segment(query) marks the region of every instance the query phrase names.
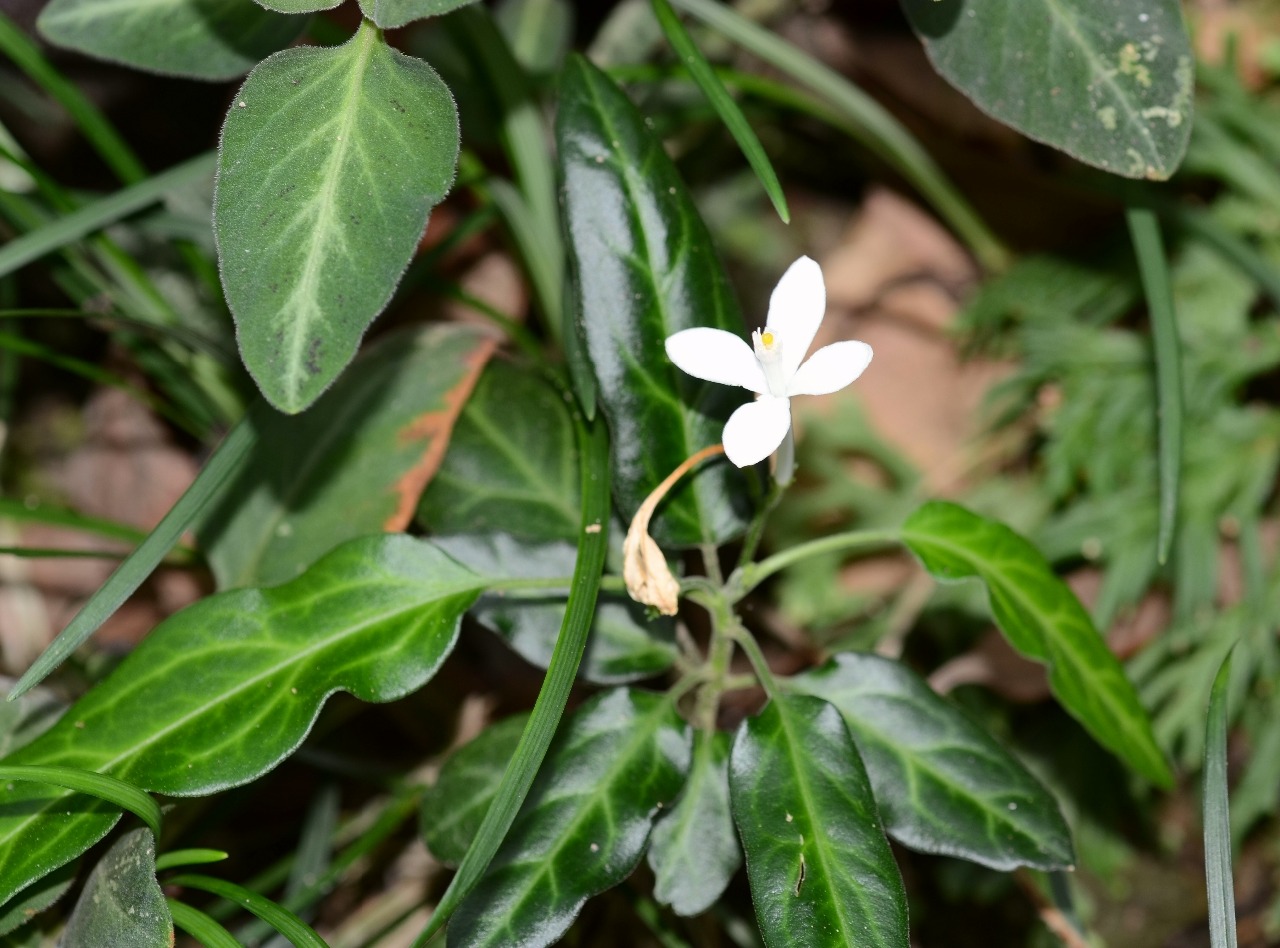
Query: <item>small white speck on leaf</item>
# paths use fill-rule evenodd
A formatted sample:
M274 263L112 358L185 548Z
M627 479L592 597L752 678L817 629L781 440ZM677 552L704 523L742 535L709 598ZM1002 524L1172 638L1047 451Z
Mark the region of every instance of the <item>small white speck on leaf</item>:
M237 104L238 107L243 109L247 107L247 102L244 100L240 100Z

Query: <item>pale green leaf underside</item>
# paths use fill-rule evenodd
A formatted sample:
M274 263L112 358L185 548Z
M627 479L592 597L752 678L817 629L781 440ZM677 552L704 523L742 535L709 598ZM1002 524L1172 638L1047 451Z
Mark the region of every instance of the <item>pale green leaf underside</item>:
M1070 868L1073 860L1069 831L1053 797L1010 753L900 663L871 654L843 653L822 667L787 680L787 688L826 699L841 712L864 762L888 833L903 844L919 851L955 856L1007 871L1023 865L1046 870Z
M154 836L145 828L138 828L124 835L107 851L92 872L71 916L61 942L62 948L103 948L107 946L128 946L132 948L170 948L174 938L173 926L165 896L156 879Z
M995 623L1019 653L1048 667L1050 687L1064 708L1081 722L1098 741L1128 762L1134 769L1159 785L1170 786L1173 780L1166 761L1156 743L1149 718L1124 670L1093 624L1083 606L1035 547L1001 523L986 520L955 504L932 501L907 518L901 535L904 541L932 574L941 579L979 578L985 583Z
M655 874L654 897L681 916L695 916L709 909L723 893L742 863L742 854L729 808L728 765L731 737L728 732L707 733L700 731L696 733L692 767L680 797L673 808L655 824L649 848L648 861Z
M289 14L308 13L331 9L339 5L343 0L268 0L254 0L261 6L267 9Z
M359 5L365 16L385 30L403 26L413 21L443 14L478 1L476 0L359 0Z
M388 302L423 233L430 209L441 200L452 182L459 146L457 112L447 87L427 64L390 48L375 27L366 21L349 43L333 48L295 48L276 54L255 68L233 101L223 129L213 220L224 289L236 323L242 359L267 399L283 412L298 412L313 402L353 357L363 332Z
M203 795L255 779L297 748L329 695L340 689L366 701L392 701L419 687L434 674L455 643L460 617L481 589L480 579L426 542L395 535L357 539L338 548L293 582L273 588L236 590L211 596L166 620L109 676L72 707L51 730L5 759L4 763L66 766L110 774L143 789L174 795ZM0 784L0 901L85 850L110 829L120 814L116 807L36 783Z
M92 56L159 73L211 80L228 80L249 71L259 60L291 43L305 27L305 18L291 18L263 9L250 0L52 0L41 13L36 25L49 42Z
M1175 170L1185 153L1192 123L1193 57L1178 0L1145 0L1141 3L1112 0L901 0L938 71L991 116L1086 163L1126 177L1165 179Z

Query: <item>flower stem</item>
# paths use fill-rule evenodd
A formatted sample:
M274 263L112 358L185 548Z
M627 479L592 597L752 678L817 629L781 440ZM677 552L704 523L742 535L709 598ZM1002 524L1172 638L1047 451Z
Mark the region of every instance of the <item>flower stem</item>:
M735 622L734 626L731 631L731 638L741 646L748 657L762 686L771 697L776 696L779 692L777 683L773 676L763 653L754 637L739 623Z
M780 552L757 563L743 563L729 579L725 589L726 595L731 602L737 602L773 574L807 558L828 553L856 550L867 551L894 545L901 540L897 531L854 531L821 538Z

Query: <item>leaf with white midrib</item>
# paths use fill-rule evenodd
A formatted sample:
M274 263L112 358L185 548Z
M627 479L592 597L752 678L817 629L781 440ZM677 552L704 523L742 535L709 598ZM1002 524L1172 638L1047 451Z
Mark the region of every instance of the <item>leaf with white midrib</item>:
M297 412L309 405L349 362L364 331L389 300L423 233L430 208L442 198L452 182L458 147L457 115L449 91L426 63L389 48L378 29L365 20L351 41L337 48L292 48L259 63L237 94L224 124L214 205L214 224L224 288L232 311L245 364L269 400L284 412Z

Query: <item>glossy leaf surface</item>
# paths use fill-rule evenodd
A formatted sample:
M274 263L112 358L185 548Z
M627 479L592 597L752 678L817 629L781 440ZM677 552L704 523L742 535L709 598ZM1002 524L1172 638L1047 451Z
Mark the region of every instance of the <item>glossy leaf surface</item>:
M1000 629L1019 654L1047 665L1050 685L1059 702L1100 742L1149 779L1162 786L1172 785L1172 774L1153 737L1151 723L1121 665L1094 626L1083 606L1034 546L1008 528L948 502L931 502L918 509L903 525L902 538L933 576L946 580L980 578L986 586L993 616Z
M460 617L480 591L480 579L424 541L397 535L357 539L335 550L294 582L268 589L244 589L210 596L165 621L108 677L71 708L50 731L5 759L5 763L68 766L108 773L145 789L173 795L205 795L256 778L298 748L328 695L342 689L365 701L392 701L419 687L434 674L455 643ZM96 800L34 784L0 785L0 901L88 848L115 824L120 810Z
M340 47L287 49L257 65L235 97L223 128L213 219L224 289L235 320L243 361L269 402L292 414L309 406L350 361L366 328L387 304L424 231L430 209L442 199L453 181L459 143L458 116L448 89L428 64L392 49L367 20L352 39Z
M692 767L680 797L673 808L655 824L649 848L648 861L656 877L654 897L681 916L693 916L703 913L721 896L742 863L742 853L730 812L728 769L731 738L728 732L705 733L700 731L695 734Z
M647 618L646 609L623 594L601 594L579 673L582 678L600 684L617 684L653 676L671 667L676 656L673 620L669 617ZM473 617L498 635L528 662L543 668L549 664L565 611L564 592L483 595L470 611ZM486 579L568 577L573 571L577 549L566 543L529 544L500 534L486 537L459 536L435 538L437 546Z
M588 897L621 882L639 862L656 812L673 801L689 769L689 734L673 705L660 695L620 688L600 695L583 705L560 730L531 793L484 878L459 907L449 927L449 943L473 946L544 946L553 944L564 934Z
M986 113L1025 134L1112 173L1135 178L1167 179L1185 155L1192 122L1193 57L1178 0L1151 0L1141 3L1119 3L1111 0L901 0L936 69Z
M1074 863L1069 831L1053 796L1022 765L987 734L900 663L871 654L842 653L822 667L787 680L788 689L820 697L839 709L863 760L887 831L898 841L918 851L961 857L1006 872L1022 864L1043 870L1066 869Z
M563 203L574 282L572 306L597 385L597 400L608 420L612 436L615 494L624 519L629 521L650 491L696 450L720 442L723 425L732 409L746 401L747 391L695 380L678 370L665 355L664 340L674 332L701 325L744 333L740 314L706 228L662 143L647 130L644 118L614 82L581 57L571 55L563 70L556 128L563 187ZM661 544L680 545L724 541L742 529L746 489L737 471L720 461L705 465L670 493L653 524L653 535Z
M906 892L880 823L869 780L840 713L831 705L811 696L775 696L760 714L744 722L735 738L730 763L730 787L733 813L745 851L750 888L766 948L808 945L906 948L908 944Z
M442 464L422 498L417 519L437 534L486 534L499 532L533 540L576 539L579 521L578 460L571 417L565 399L533 370L503 361L494 361L485 369L459 417Z
M383 29L397 28L413 21L443 14L467 5L477 2L477 0L359 0L359 5L364 15Z
M446 864L457 865L465 855L492 800L501 777L515 750L528 719L527 713L510 717L489 726L475 738L452 754L441 769L436 783L424 794L421 805L421 824L424 841L432 854Z
M258 61L293 42L305 27L305 18L284 16L260 7L251 0L57 0L53 0L43 9L37 22L40 33L50 42L91 56L158 73L213 80L231 79L249 71Z
M253 455L198 531L220 589L276 583L294 578L328 550L356 536L406 528L423 488L434 475L449 443L452 427L496 341L479 327L437 325L396 331L370 345L332 389L307 411L295 417L265 410L253 418L259 434Z
M103 948L107 946L128 946L132 948L170 948L174 941L173 923L164 895L156 879L154 837L147 828L138 828L127 833L114 843L94 868L68 922L61 944L64 948Z

